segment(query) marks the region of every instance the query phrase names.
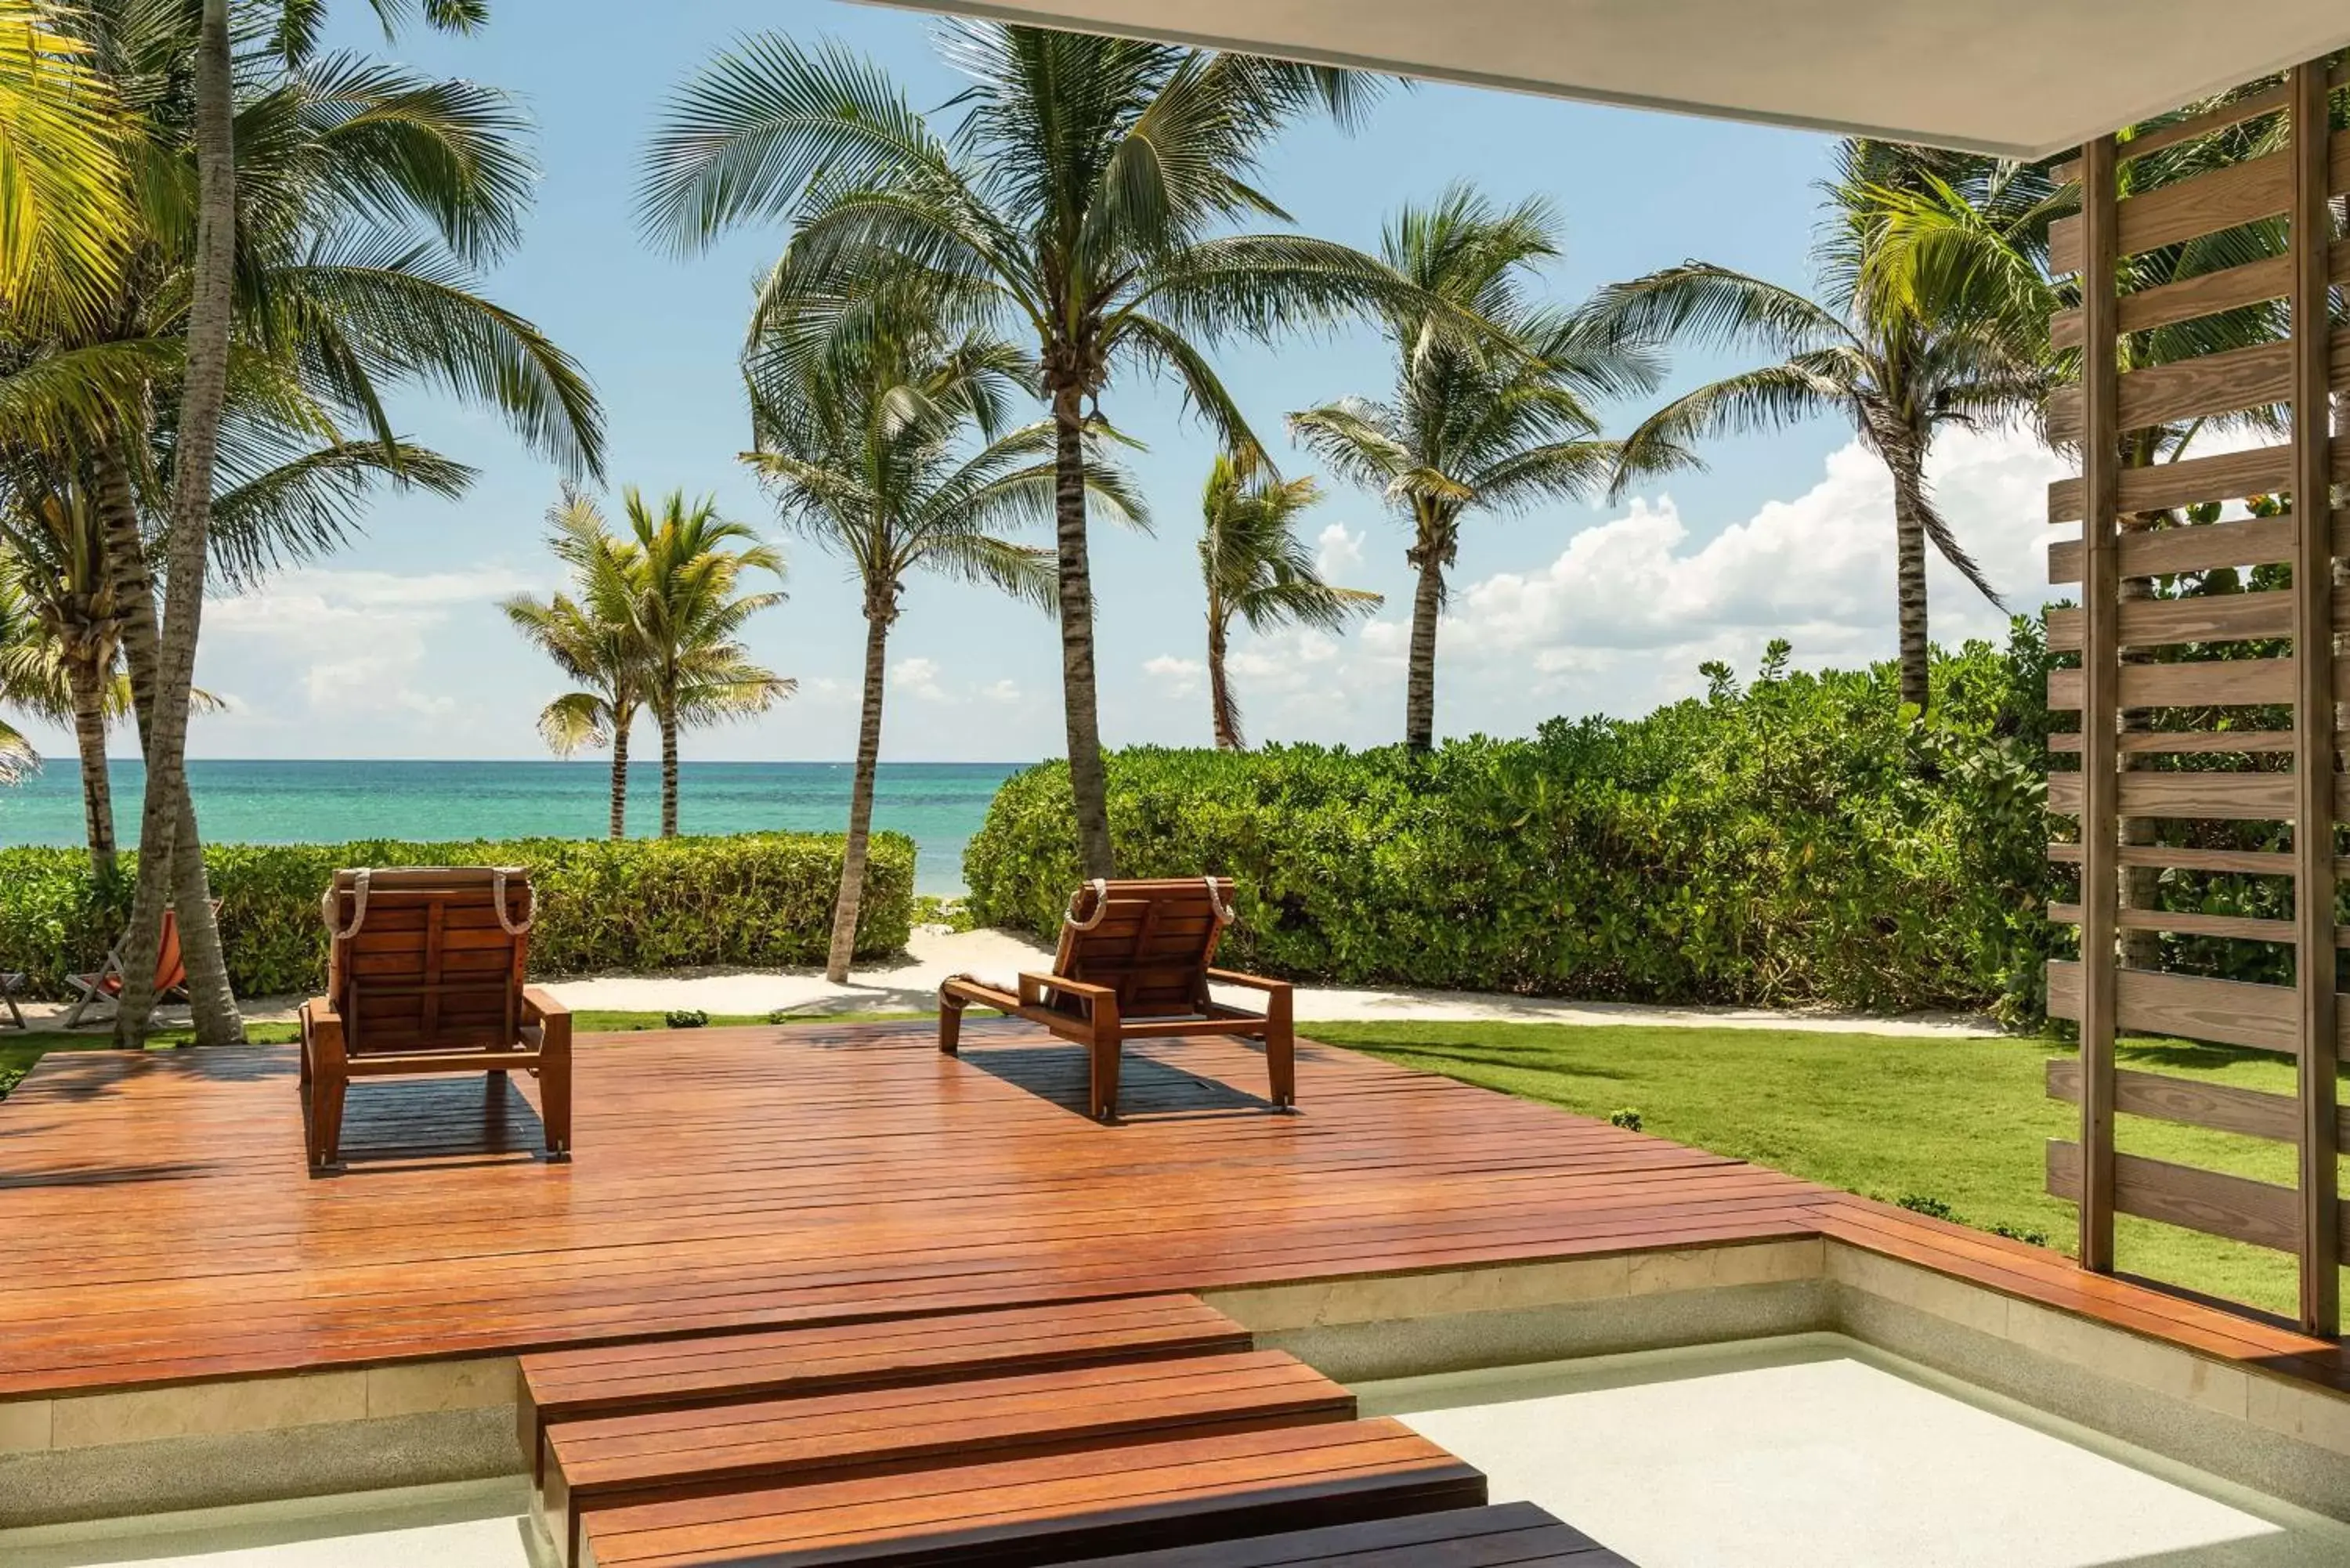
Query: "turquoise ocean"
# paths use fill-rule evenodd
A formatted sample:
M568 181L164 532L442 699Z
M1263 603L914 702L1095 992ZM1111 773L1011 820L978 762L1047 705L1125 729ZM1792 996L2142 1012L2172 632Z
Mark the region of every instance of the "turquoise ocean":
M375 838L432 840L602 836L608 826L609 765L551 761L199 761L190 763L191 781L205 837L219 842L334 842ZM691 835L771 830L838 832L845 829L851 771L849 763L682 763L680 796L681 829ZM918 843L917 890L943 896L961 893L962 846L980 826L997 787L1024 763L882 763L877 776L875 826L910 836ZM83 844L79 781L70 758L56 760L16 787L0 787L0 846ZM628 826L631 836L650 836L659 826L659 766L630 765ZM143 769L140 763L118 761L111 765L119 832L126 846L136 841Z

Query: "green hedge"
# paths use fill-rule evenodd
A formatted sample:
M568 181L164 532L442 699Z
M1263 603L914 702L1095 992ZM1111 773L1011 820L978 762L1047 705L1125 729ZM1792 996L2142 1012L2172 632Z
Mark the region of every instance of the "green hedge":
M1901 708L1891 666L1863 672L1788 674L1784 644L1775 644L1751 688L1711 665L1712 692L1635 721L1553 721L1526 741L1455 741L1429 755L1284 745L1241 754L1136 748L1110 757L1110 812L1123 875L1233 875L1241 916L1225 950L1232 961L1297 980L1471 989L1649 1002L1989 1008L2022 1022L2042 1012L2042 967L2054 931L2045 919L2045 653L2034 628L2020 622L2009 650L1977 642L1937 661L1931 718ZM1050 938L1076 875L1066 764L1047 763L1008 781L964 858L977 918Z
M660 840L536 839L442 843L370 841L335 845L212 845L205 851L234 984L240 995L279 995L314 991L323 984L327 943L317 900L336 868L360 866L494 864L528 867L541 904L532 936L532 971L541 975L713 965L775 967L821 962L827 948L844 842L839 836L758 834ZM79 850L37 847L0 850L0 968L26 971L36 994L62 996L65 975L95 967L129 917L129 877L109 890L98 888ZM861 958L901 950L910 927L916 848L905 835L874 834L857 949Z

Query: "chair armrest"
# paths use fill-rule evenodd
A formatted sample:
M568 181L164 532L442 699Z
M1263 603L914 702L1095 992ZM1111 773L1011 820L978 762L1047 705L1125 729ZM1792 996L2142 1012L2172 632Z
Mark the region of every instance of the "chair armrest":
M339 1064L347 1059L345 1027L330 997L317 997L305 1002L299 1012L301 1048L312 1064Z
M1211 968L1207 971L1207 979L1211 981L1261 991L1270 993L1294 991L1293 981L1272 979L1238 971Z
M1023 1004L1019 997L1000 988L992 986L972 975L960 974L951 976L941 981L939 993L941 1006L974 1003L1009 1012Z
M1066 992L1091 1003L1107 1002L1115 1005L1117 995L1115 988L1083 982L1047 973L1022 972L1017 977L1019 997L1023 1005L1042 1005L1045 992L1050 991Z
M558 1017L567 1019L571 1011L543 988L528 987L523 992L523 1014L525 1021L543 1022Z

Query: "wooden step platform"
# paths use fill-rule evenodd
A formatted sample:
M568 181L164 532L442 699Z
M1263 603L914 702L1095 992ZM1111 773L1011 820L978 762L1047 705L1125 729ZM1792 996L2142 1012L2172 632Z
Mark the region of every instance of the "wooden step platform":
M1532 1503L1518 1502L1097 1558L1081 1568L1306 1568L1316 1563L1347 1568L1635 1568L1629 1562Z
M666 1568L754 1563L778 1568L855 1563L868 1568L1015 1568L1435 1511L1482 1507L1486 1485L1481 1473L1392 1419L1380 1418L1139 1442L678 1500L584 1509L585 1562L594 1568Z
M965 1464L1011 1451L1061 1452L1127 1442L1347 1420L1356 1414L1353 1394L1284 1352L1248 1350L867 1389L555 1421L547 1426L541 1500L550 1536L567 1555L576 1549L581 1511L616 1501L702 1496L803 1476L866 1474Z
M543 1478L544 1434L549 1422L743 1400L827 1393L1097 1364L1245 1350L1251 1339L1237 1324L1191 1295L1164 1294L782 1330L726 1334L572 1350L522 1357L521 1439L536 1478Z

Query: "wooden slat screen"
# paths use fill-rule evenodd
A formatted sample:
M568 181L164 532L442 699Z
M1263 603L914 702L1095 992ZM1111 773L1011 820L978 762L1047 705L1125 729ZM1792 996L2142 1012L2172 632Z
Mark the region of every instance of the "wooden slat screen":
M2350 187L2350 132L2332 129L2340 75L2321 59L2248 89L2220 108L2126 140L2102 138L2059 172L2080 186L2080 213L2052 226L2051 268L2078 277L2078 300L2050 318L2056 346L2079 348L2080 381L2049 399L2047 430L2079 453L2081 475L2049 487L2048 521L2082 529L2049 550L2050 583L2078 585L2079 607L2050 612L2049 648L2075 662L2050 673L2050 709L2079 716L2079 731L2052 738L2051 753L2079 767L2051 774L2048 809L2079 824L2075 839L2049 846L2053 864L2078 867L2079 894L2051 903L2050 918L2080 929L2081 959L2048 966L2049 1012L2080 1024L2080 1055L2048 1064L2047 1094L2081 1108L2079 1136L2048 1145L2048 1189L2079 1203L2083 1266L2115 1270L2115 1215L2122 1212L2295 1254L2303 1329L2339 1334L2340 1152L2350 1132L2337 1089L2345 1052L2335 902L2350 780L2341 770L2337 701L2350 692L2350 514L2342 510L2350 442L2335 441L2334 405L2350 391L2350 332L2335 330L2335 292L2350 279L2350 240L2339 235L2330 200ZM2118 1114L2293 1145L2297 1179L2292 1187L2136 1156L2116 1147ZM2256 1092L2115 1065L2117 1033L2169 1036L2291 1057L2296 1093ZM2153 330L2226 312L2267 337L2183 358ZM2262 916L2213 912L2202 896L2216 877L2292 878ZM2179 434L2250 420L2263 440L2249 450L2178 457ZM2220 945L2263 956L2252 972L2291 983L2256 983L2198 970ZM2194 242L2230 231L2225 266L2197 266Z

